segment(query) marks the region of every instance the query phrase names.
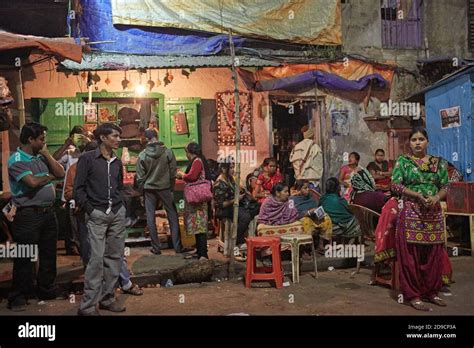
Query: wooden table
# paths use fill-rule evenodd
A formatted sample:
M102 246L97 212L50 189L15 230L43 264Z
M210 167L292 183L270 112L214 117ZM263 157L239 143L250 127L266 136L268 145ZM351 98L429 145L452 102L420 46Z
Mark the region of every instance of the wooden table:
M468 213L454 212L444 211L443 214L444 218L445 236L446 241L447 239L446 219L448 215L466 216L469 218L470 234L471 251L471 255L474 256L474 213Z

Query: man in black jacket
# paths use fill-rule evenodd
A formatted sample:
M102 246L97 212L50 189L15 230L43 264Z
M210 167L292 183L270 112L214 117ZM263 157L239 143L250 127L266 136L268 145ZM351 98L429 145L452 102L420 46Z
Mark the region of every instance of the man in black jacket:
M79 209L84 209L86 213L86 223L89 231L90 249L90 259L85 273L84 286L84 293L78 313L80 315L98 315L97 305L102 309L114 312L122 312L126 309L117 302L114 295L119 276L125 241L125 210L121 193L123 186L123 169L121 160L116 156L113 150L118 149L120 142L121 128L111 123L106 123L99 126L94 132L95 138L98 142L99 146L96 150L84 153L80 158L77 165L77 172L74 183L74 198Z

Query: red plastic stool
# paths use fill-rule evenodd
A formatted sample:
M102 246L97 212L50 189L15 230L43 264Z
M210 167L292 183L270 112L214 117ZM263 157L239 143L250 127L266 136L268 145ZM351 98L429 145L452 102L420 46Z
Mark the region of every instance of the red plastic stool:
M283 288L283 277L280 254L280 237L251 237L246 239L247 249L247 260L246 283L247 288L251 288L251 282L255 280L274 280L276 284L276 288ZM256 248L270 247L272 252L272 266L256 267Z

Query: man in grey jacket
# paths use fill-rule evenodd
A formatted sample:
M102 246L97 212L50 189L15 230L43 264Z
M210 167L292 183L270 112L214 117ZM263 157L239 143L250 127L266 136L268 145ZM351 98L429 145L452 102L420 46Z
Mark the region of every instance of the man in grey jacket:
M182 253L190 250L184 249L181 242L177 209L174 203L173 192L175 183L176 167L176 159L172 151L166 147L163 143L158 141L158 135L156 130L150 128L145 131L145 136L147 140L146 148L139 155L136 172L136 185L138 189L144 193L147 222L150 231L151 243L151 252L155 254L161 254L159 238L158 237L155 219L155 212L158 200L161 200L166 211L170 227L173 246L177 253Z

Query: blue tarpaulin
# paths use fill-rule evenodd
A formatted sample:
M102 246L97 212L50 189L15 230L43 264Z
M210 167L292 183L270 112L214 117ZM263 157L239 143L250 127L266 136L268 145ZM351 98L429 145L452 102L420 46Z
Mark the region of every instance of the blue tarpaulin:
M113 25L112 18L112 10L110 0L81 0L82 12L80 19L80 33L81 37L87 37L91 42L108 41L114 41L110 43L102 43L91 46L105 52L117 52L133 54L160 55L213 55L218 53L224 48L229 46L227 35L216 35L204 33L173 29L148 27L131 27L123 25ZM234 44L238 47L244 42L244 38L234 37Z
M357 80L348 80L334 74L316 70L312 70L307 72L292 76L283 78L257 81L255 85L255 91L263 91L284 90L290 92L299 92L311 89L317 84L318 88L324 88L329 90L352 91L360 91L367 87L372 80L373 82L372 86L376 88L384 88L388 86L388 82L378 73L367 75Z

